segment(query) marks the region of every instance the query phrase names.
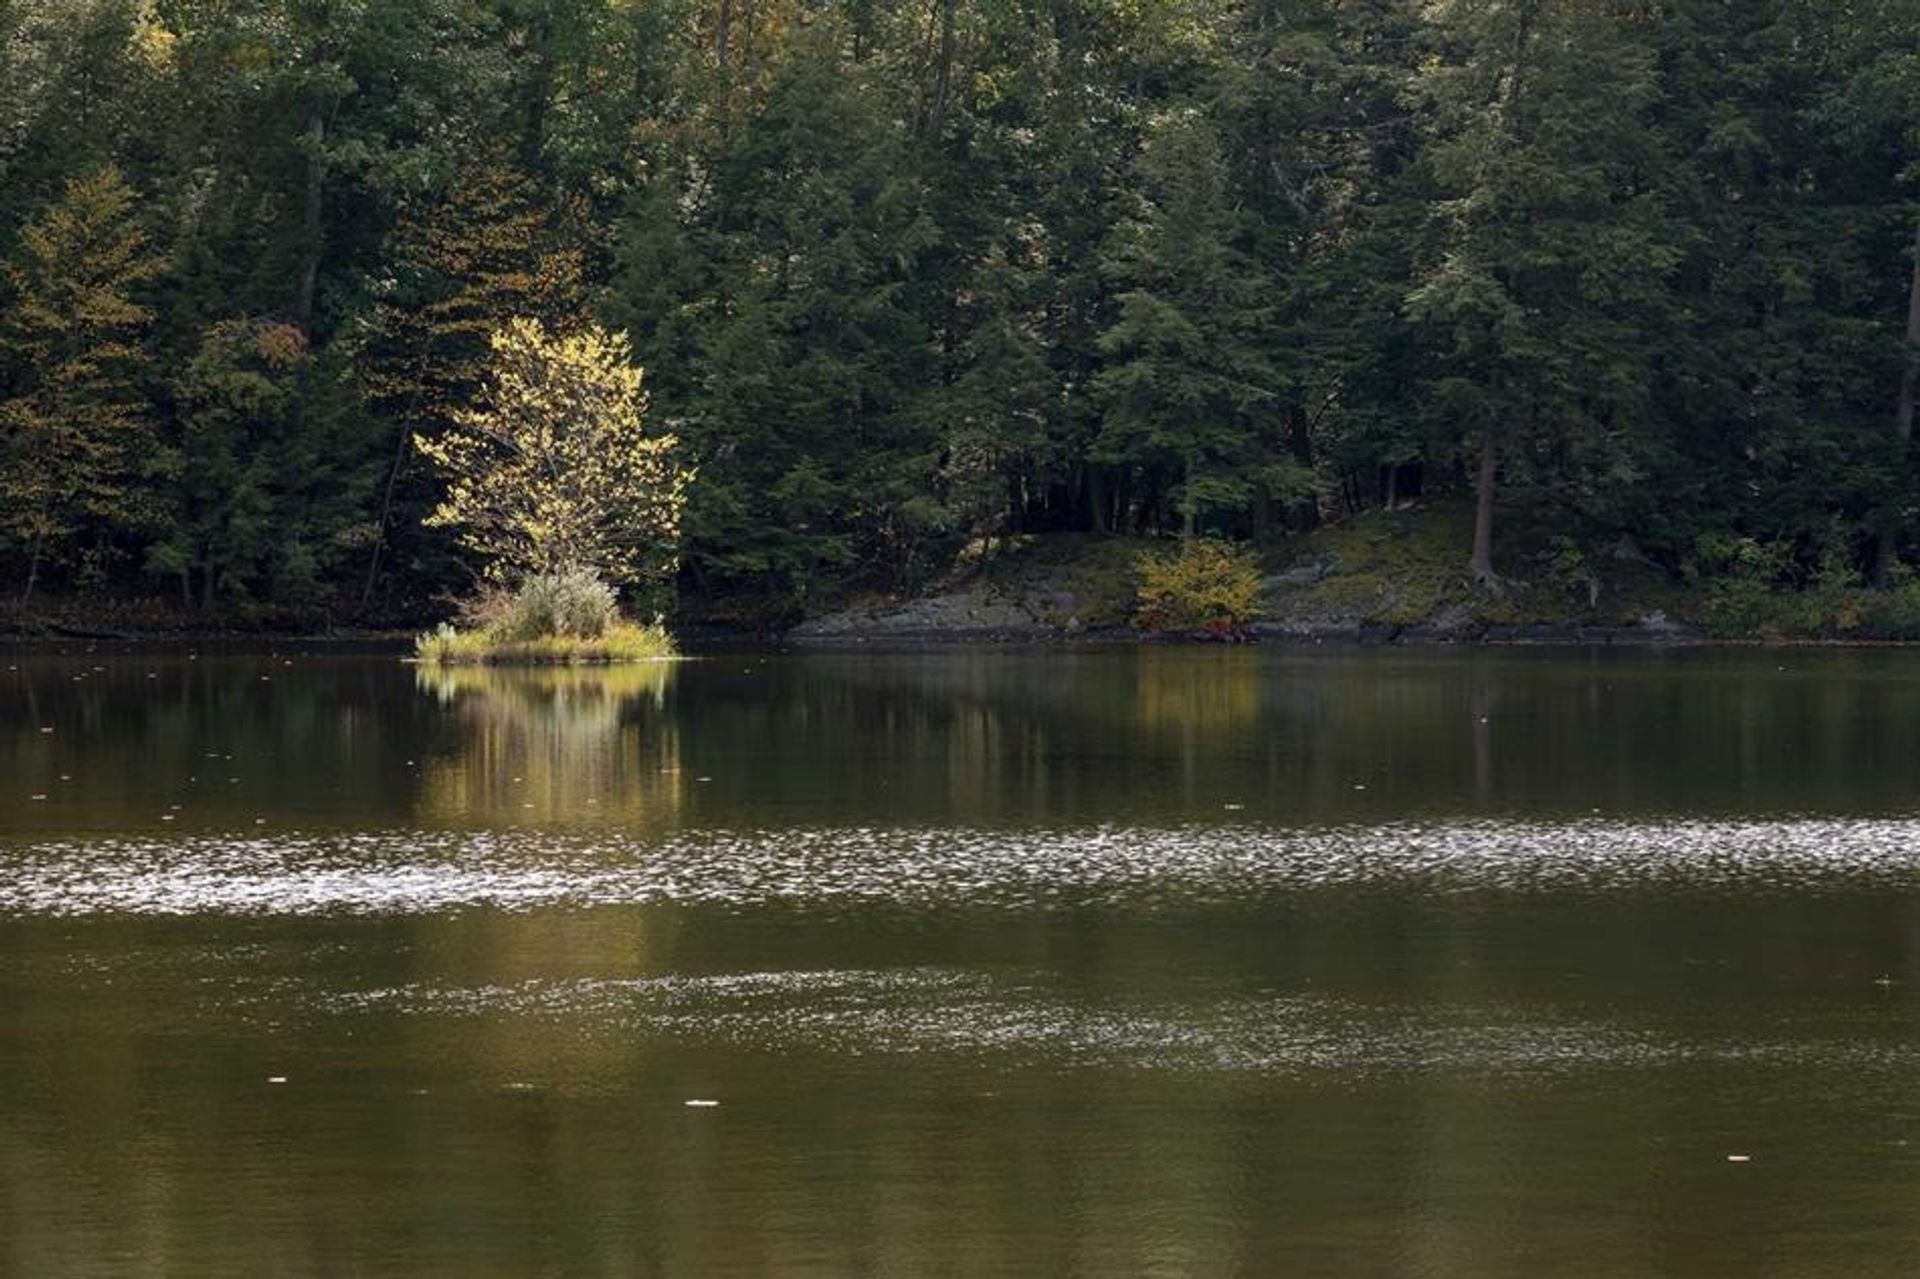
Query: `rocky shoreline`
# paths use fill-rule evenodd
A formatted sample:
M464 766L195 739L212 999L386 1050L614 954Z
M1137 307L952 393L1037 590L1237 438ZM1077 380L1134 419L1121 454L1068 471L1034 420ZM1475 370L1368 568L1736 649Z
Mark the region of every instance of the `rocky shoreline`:
M1070 587L1051 582L1037 591L1010 591L991 587L964 589L914 599L857 606L809 619L781 634L781 641L810 648L887 642L933 643L1202 642L1203 635L1145 634L1126 624L1098 618L1098 603L1084 599ZM1276 644L1439 645L1479 644L1672 645L1706 642L1708 636L1655 610L1626 623L1599 623L1577 619L1508 623L1488 621L1456 611L1441 610L1433 617L1403 623L1377 620L1357 613L1288 608L1285 575L1269 580L1267 616L1253 624L1243 642Z
M867 608L837 612L773 633L707 625L690 627L676 633L682 643L694 648L748 644L824 648L882 645L1219 643L1203 635L1147 634L1125 625L1087 625L987 610L962 618L928 616L927 601L912 601L894 609ZM1268 645L1445 646L1473 645L1676 646L1728 641L1659 618L1631 625L1597 625L1579 622L1514 624L1480 623L1449 625L1423 623L1260 621L1241 642ZM0 643L253 644L272 642L383 647L411 644L413 632L387 629L288 629L276 627L150 628L66 623L0 628Z

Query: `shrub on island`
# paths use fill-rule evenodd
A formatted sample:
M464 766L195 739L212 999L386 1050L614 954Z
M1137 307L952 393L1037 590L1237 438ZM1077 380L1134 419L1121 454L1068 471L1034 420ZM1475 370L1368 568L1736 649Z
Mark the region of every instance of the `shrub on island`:
M661 625L642 625L621 617L614 591L589 570L578 570L529 576L516 591L487 593L468 606L465 627L446 624L416 638L416 657L423 663L438 665L489 664L578 664L644 661L673 657L676 649Z

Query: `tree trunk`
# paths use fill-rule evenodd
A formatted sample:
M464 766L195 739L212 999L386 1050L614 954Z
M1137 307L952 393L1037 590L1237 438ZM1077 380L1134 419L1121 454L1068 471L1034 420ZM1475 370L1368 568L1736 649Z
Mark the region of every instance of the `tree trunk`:
M1182 536L1192 538L1197 530L1197 503L1193 498L1191 492L1195 468L1190 457L1184 466L1184 488L1188 489L1181 502L1182 512Z
M398 444L385 487L375 531L375 541L360 607L363 612L369 607L377 583L397 482L407 458L412 437L412 429L402 423Z
M1472 554L1470 569L1477 582L1489 585L1497 582L1491 559L1491 541L1494 499L1497 474L1497 448L1494 433L1490 427L1482 430L1476 489L1476 506Z
M1905 453L1913 442L1916 397L1920 381L1920 224L1916 224L1901 375L1894 424L1895 446L1903 452L1901 469L1903 480L1907 469ZM1896 554L1897 529L1890 524L1880 532L1874 566L1874 583L1883 588L1887 583ZM1906 485L1902 484L1902 494L1904 498Z
M1094 533L1105 534L1111 530L1108 507L1108 494L1097 464L1089 463L1083 468L1090 528Z
M1916 224L1907 316L1905 353L1896 417L1898 440L1903 444L1912 442L1917 397L1920 393L1920 224Z
M323 249L322 213L325 176L324 144L325 138L325 122L321 95L316 89L307 99L303 132L306 151L306 177L302 235L302 253L295 305L295 320L302 333L310 338L318 272Z
M37 583L37 577L42 555L43 535L36 534L30 551L28 572L20 603L24 606L30 601Z
M928 137L936 136L942 125L950 94L955 41L954 20L954 0L940 0L940 23L938 61L931 103L928 113L926 133Z

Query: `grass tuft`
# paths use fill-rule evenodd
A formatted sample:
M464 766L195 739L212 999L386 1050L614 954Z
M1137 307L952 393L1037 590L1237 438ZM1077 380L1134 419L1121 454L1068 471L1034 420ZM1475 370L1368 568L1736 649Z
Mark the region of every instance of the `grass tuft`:
M662 626L616 621L594 638L567 635L549 635L519 639L492 628L462 630L446 624L415 639L415 656L422 664L439 666L496 665L560 666L638 662L668 659L678 655L671 638Z

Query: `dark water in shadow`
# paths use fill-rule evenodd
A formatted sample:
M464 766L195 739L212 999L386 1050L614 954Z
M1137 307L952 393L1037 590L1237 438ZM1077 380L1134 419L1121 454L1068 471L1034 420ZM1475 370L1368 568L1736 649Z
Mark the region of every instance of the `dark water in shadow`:
M96 650L0 652L0 1274L1860 1275L1912 1271L1920 1247L1920 655L1901 652L1360 652L1176 650L739 655L605 673L424 675L379 655Z

